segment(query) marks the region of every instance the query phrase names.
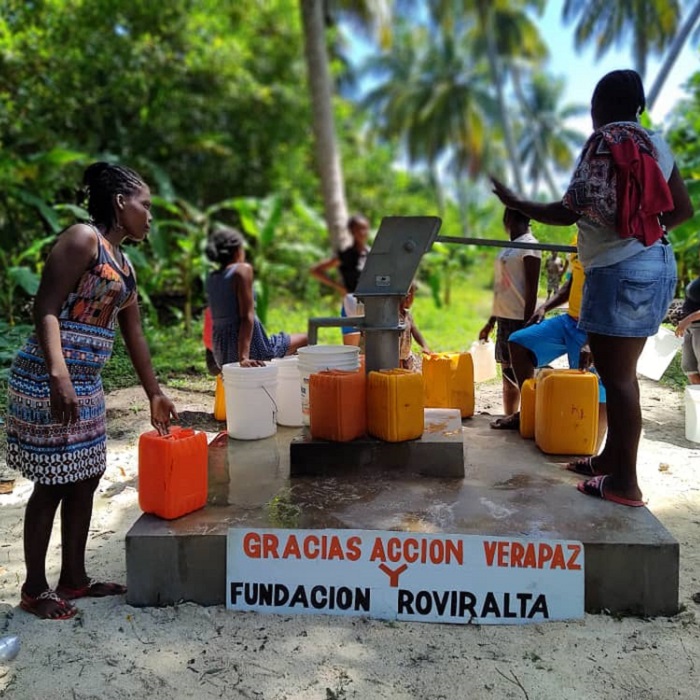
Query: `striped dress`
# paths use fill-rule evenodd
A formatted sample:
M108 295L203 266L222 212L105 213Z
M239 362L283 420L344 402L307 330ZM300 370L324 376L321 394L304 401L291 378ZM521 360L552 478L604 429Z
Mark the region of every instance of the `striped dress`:
M9 378L7 421L7 465L32 481L46 485L70 484L104 474L106 466L106 410L101 378L102 368L111 355L117 314L120 309L136 300L136 287L133 269L126 257L123 271L110 255L101 234L97 231L98 247L97 261L81 277L74 291L69 294L60 312L59 319L62 350L79 403L79 421L69 425L56 424L51 415L48 374L42 351L35 334L30 337L14 359Z

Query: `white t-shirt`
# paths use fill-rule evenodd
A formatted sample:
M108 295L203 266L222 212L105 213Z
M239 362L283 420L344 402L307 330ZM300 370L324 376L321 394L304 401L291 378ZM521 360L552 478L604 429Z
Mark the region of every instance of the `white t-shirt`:
M510 319L524 320L526 283L524 257L532 257L541 258L541 251L518 248L503 248L496 258L495 265L495 277L492 316ZM528 229L528 232L516 238L513 242L524 243L535 243L539 242Z
M634 238L622 239L616 231L583 216L577 221L578 233L578 250L579 258L585 269L612 265L633 256L645 249L644 243ZM674 157L668 145L659 132L647 132L656 149L659 167L665 179L669 181L674 165Z

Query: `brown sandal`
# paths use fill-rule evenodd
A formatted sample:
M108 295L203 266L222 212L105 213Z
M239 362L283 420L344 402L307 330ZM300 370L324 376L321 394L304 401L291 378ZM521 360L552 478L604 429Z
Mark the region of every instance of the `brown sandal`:
M37 596L31 596L24 591L21 592L21 598L20 607L27 612L33 614L41 619L54 620L64 620L72 618L77 614L78 609L67 600L59 595L54 590L48 589Z
M126 586L117 583L109 582L100 582L91 578L85 586L78 588L70 588L59 584L56 589L56 593L65 600L72 600L87 597L93 597L97 598L102 597L121 595L125 594L127 590Z

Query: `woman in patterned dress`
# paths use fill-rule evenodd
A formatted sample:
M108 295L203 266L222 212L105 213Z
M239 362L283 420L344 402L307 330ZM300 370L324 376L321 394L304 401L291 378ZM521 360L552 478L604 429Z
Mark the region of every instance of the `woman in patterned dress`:
M99 373L111 354L117 321L137 375L150 401L151 422L160 433L167 433L171 417L177 418L175 407L159 388L141 326L133 267L119 247L126 237L139 242L146 237L152 220L149 188L138 174L128 168L97 162L86 169L83 181L88 193L88 209L94 224L73 224L60 235L46 262L33 308L36 330L16 356L10 372L7 427L8 465L35 483L26 507L24 525L25 580L21 593L21 608L45 619L67 619L77 614L72 599L122 594L127 590L120 584L98 582L88 577L85 567L85 552L95 490L106 466L105 400ZM60 504L61 510L62 563L57 588L51 589L46 578L45 561L55 515Z

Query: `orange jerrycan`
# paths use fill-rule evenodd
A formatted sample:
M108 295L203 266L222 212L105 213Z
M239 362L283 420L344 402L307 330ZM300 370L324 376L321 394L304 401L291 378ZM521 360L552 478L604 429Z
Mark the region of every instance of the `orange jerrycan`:
M425 408L451 408L460 409L462 419L474 415L475 404L473 359L469 353L451 352L453 353L432 353L423 356L422 370L424 386Z
M216 383L214 407L214 418L218 421L226 421L226 405L224 385L222 374L218 374L216 378Z
M593 373L579 370L562 370L550 370L545 376L538 376L535 394L535 442L543 452L551 454L594 455L597 440L599 405L597 376Z
M368 433L374 437L391 442L399 442L418 438L422 436L424 429L424 408L423 381L421 375L410 370L395 369L370 372L367 379L367 423Z
M519 432L522 438L532 439L535 435L535 412L536 390L536 378L531 378L524 381L520 393L520 411Z
M326 370L309 375L309 384L310 432L313 439L347 442L363 436L366 432L366 375L360 371Z
M208 483L207 478L207 439L205 433L174 426L168 435L161 436L156 430L141 434L139 441L139 505L144 512L154 514L166 519L174 519L203 507L206 503Z

